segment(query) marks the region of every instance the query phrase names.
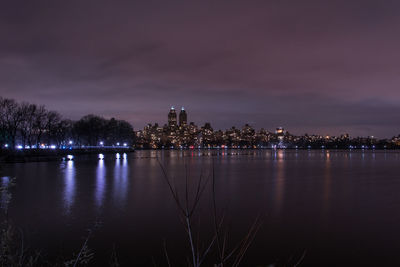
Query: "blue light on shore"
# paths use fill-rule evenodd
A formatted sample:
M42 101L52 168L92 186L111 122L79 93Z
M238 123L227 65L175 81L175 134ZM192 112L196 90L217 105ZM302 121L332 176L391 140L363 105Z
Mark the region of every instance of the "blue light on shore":
M116 159L120 159L120 154L118 153L116 153Z
M99 160L103 160L104 159L104 155L103 154L99 154L98 156Z
M74 156L72 155L67 155L67 159L69 160L73 160Z

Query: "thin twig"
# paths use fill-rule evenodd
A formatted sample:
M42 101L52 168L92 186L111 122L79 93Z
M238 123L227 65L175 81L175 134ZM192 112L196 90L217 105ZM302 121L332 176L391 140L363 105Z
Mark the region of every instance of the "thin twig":
M296 264L294 264L294 267L295 267L299 266L304 259L307 251L305 250L302 255L300 259L298 260Z
M166 240L164 240L164 252L167 262L168 266L171 267L170 261L167 250L166 244Z

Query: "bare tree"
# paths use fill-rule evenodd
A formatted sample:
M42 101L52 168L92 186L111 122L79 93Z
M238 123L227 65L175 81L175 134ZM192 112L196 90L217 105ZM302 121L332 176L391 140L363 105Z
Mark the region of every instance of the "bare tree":
M11 143L13 148L16 144L16 138L22 122L23 120L23 115L20 110L17 102L11 99L2 99L1 103L0 104L1 105L2 121L3 126L6 137Z
M224 222L224 216L219 216L217 212L216 199L216 190L215 183L216 179L213 164L211 174L206 178L201 174L197 182L194 183L194 190L191 189L190 179L187 166L185 164L185 182L184 197L181 196L171 180L163 164L157 159L162 171L165 180L176 204L183 224L187 234L191 255L189 265L194 267L198 267L202 265L213 248L219 258L214 260L214 266L224 267L229 261L232 266L239 266L239 265L248 249L255 237L261 225L259 217L257 217L245 236L237 245L231 248L228 245L228 232L223 228ZM213 200L212 215L214 228L214 232L211 239L202 251L199 243L199 238L195 238L194 232L194 215L198 206L202 196L211 178L212 184L212 195ZM164 249L168 264L170 261L165 244Z
M24 147L28 144L31 147L34 141L33 139L35 132L35 124L34 122L37 110L37 106L33 104L26 103L22 103L19 108L23 118L20 129L21 140Z
M36 111L34 120L35 136L36 138L35 142L37 147L41 147L40 146L44 132L45 132L46 124L46 114L47 112L44 106L39 106Z
M58 127L60 122L61 122L61 115L58 113L54 111L47 111L45 114L45 126L46 140L49 145L55 138L54 138Z
M52 126L51 136L52 140L59 146L65 145L68 139L70 139L72 135L72 131L73 123L71 120L64 120L66 119L59 121L53 128Z
M5 105L4 106L5 99L1 97L0 98L0 144L2 148L3 146L7 140L7 131L5 117L5 110L6 112Z

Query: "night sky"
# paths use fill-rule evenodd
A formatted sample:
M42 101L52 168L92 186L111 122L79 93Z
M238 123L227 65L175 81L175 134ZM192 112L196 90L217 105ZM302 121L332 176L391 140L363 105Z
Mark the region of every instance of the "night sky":
M190 120L201 126L208 120L216 130L249 123L258 129L263 127L269 130L281 125L294 134L314 133L329 134L374 135L380 137L390 137L400 134L400 1L357 1L287 1L283 0L245 1L124 1L21 1L1 1L0 12L0 96L41 104L58 111L66 117L76 119L89 113L129 120L137 130L149 122L166 123L168 111L171 105L186 108Z

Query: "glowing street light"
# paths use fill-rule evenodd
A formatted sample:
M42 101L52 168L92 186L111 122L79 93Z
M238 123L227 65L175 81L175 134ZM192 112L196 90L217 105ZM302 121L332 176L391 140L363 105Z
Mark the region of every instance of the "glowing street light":
M124 143L123 146L126 147L127 145L127 143Z
M73 143L73 141L71 139L69 142L69 145L72 145Z
M116 145L119 146L120 144L121 143L117 142Z
M104 144L104 142L102 141L100 141L100 145L103 146Z

